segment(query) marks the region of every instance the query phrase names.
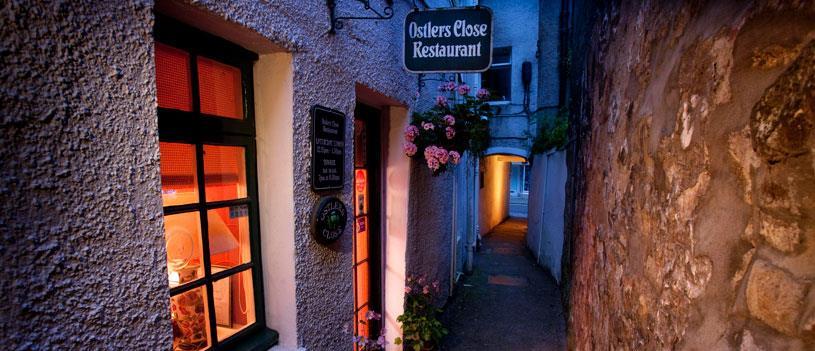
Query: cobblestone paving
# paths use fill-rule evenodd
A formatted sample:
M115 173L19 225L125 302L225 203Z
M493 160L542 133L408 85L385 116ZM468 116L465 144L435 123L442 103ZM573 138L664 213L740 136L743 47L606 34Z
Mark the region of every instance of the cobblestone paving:
M554 279L536 264L534 259L526 248L524 238L527 228L526 219L509 218L483 239L482 247L476 258L473 275L463 277L455 294L444 312L443 320L451 331L442 344L442 350L565 350L565 324L559 298L560 293Z

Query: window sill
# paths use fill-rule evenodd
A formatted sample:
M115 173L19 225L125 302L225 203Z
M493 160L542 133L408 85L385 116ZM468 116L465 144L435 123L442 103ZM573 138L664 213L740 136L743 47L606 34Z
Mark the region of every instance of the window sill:
M487 104L492 106L496 106L509 105L511 101L507 100L502 100L500 101L488 101Z
M228 346L230 350L245 351L266 351L278 343L279 335L276 331L263 327L243 337Z

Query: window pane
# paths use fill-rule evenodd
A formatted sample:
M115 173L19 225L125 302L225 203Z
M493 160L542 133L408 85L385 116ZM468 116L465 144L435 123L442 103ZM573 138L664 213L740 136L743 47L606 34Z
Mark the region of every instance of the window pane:
M211 257L211 263L214 268L230 268L250 261L250 250L248 205L238 205L210 210L207 212L208 222L209 245Z
M187 52L156 42L155 53L157 100L159 107L187 111L191 111L192 109L190 70L190 64L189 55Z
M483 73L482 74L482 86L490 91L491 100L503 101L507 101L511 99L511 66L504 66L502 67L494 67Z
M167 251L168 278L170 287L175 287L189 282L204 276L203 269L200 222L198 211L164 216L165 226L165 236Z
M241 79L241 71L236 67L228 65L203 57L197 57L200 103L200 113L234 119L243 119L243 105Z
M255 323L255 311L253 287L251 270L246 270L217 281L213 282L213 291L218 340L220 341L225 339L239 331ZM217 272L214 266L212 272Z
M181 205L198 202L198 188L196 168L195 146L190 144L160 142L160 162L162 193L163 206Z
M356 169L355 172L355 190L354 188L355 196L355 215L359 216L367 214L368 210L367 175L367 170L363 169Z
M206 296L206 291L204 287L200 287L171 297L171 316L173 331L173 350L178 351L200 350L206 348L210 345L209 334L209 314Z
M510 63L511 53L511 47L500 47L493 49L493 53L492 64L501 64Z
M357 308L363 305L368 303L369 299L369 262L364 262L356 266L356 306Z
M245 151L243 147L231 146L224 146L204 145L204 159L206 195L206 201L210 202L243 198L247 197L246 180L246 172Z

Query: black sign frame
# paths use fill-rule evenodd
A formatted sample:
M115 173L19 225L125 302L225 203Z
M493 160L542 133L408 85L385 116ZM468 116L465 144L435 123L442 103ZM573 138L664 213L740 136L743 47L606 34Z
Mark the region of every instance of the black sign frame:
M402 55L402 61L404 69L409 72L418 74L429 73L475 73L488 71L492 63L494 27L493 12L491 8L481 5L477 6L469 7L440 8L421 10L416 9L406 15L404 24L402 46L403 46ZM489 50L486 63L482 64L478 67L474 67L456 68L455 64L442 67L437 67L433 69L413 69L408 63L408 48L409 34L409 23L413 16L424 15L440 15L445 11L449 17L450 12L460 12L462 11L483 11L489 14L488 32L489 30L488 42Z
M321 192L335 190L340 190L344 187L345 175L346 137L346 115L339 111L315 104L310 110L311 118L311 182L312 190L316 192ZM325 136L321 127L325 118L333 120L337 125L336 127L339 132L333 139ZM319 140L326 140L329 142L339 142L342 146L332 146L331 150L340 149L342 153L329 155L317 146L325 147L324 142ZM320 175L331 174L338 174L339 179L321 180ZM327 160L334 161L333 172L325 171L328 169L325 165Z

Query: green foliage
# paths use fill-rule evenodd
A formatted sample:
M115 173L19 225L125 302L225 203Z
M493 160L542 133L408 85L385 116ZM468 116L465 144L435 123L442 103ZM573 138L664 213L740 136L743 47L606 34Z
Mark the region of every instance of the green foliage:
M448 332L436 316L442 311L432 304L434 293L439 293L438 282L426 285L423 277L416 279L408 277L406 288L406 300L404 313L396 319L402 324L403 339L398 337L394 340L395 344L400 345L404 344L406 348L411 348L416 351L434 349Z
M538 119L539 128L537 135L533 141L532 150L532 154L540 154L548 151L552 149L561 149L567 144L568 118L568 110L562 109L555 115L545 116Z

